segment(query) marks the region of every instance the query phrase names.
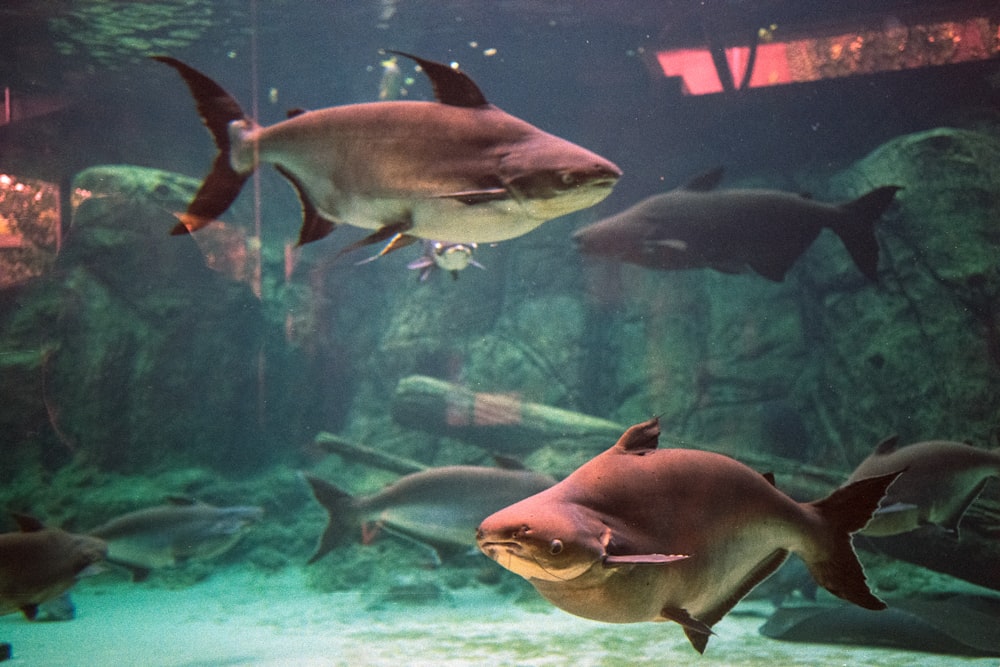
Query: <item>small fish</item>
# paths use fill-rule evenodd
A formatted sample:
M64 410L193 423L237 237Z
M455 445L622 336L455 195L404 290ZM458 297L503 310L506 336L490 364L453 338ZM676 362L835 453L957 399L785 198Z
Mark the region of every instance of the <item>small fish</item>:
M457 279L459 271L463 270L469 266L473 266L481 269L485 268L472 257L477 247L476 243L446 243L438 241L424 240L423 245L423 253L420 258L407 264L408 269L420 271L417 281L424 282L438 268L449 272L453 279Z
M703 653L715 623L760 582L776 571L792 551L802 558L815 580L834 594L867 609L883 609L886 605L871 593L852 545L851 534L864 526L897 473L864 480L813 503L798 503L775 488L772 477L763 475L726 456L698 450L674 449L658 450L659 424L656 418L629 428L613 447L588 462L553 487L495 513L483 521L476 536L480 549L502 566L526 578L546 599L569 613L603 622L675 621L681 625L694 648Z
M15 513L14 518L21 532L0 534L0 615L20 610L28 619L35 619L40 604L58 597L71 588L81 576L96 573L96 565L106 557L107 545L103 540L91 536L68 533L62 530L44 527L36 518Z
M90 535L106 541L108 545L107 560L131 571L134 581L144 581L152 569L171 566L188 559L205 559L220 555L236 543L247 526L260 520L263 514L263 508L250 506L218 507L182 498L170 498L170 504L151 507L121 515L90 531Z
M307 474L303 475L317 501L329 513L329 522L314 554L308 562L312 564L334 548L348 541L355 526L361 523L368 535L367 525L374 524L432 546L475 547L476 528L485 517L495 511L552 486L556 481L549 476L527 470L456 465L434 468L407 475L373 495L355 497L327 482Z
M195 231L219 216L230 206L259 162L271 163L292 183L301 201L305 218L298 238L301 245L324 237L341 223L375 231L340 252L388 240L382 255L421 238L457 243L495 242L517 237L554 218L591 206L606 198L622 173L615 164L581 147L547 133L489 104L475 83L462 72L447 65L394 51L417 62L431 80L438 101L385 101L295 112L286 120L264 128L247 118L235 100L211 79L173 57L153 57L178 71L188 86L219 150L211 171L173 233L182 234Z
M890 470L906 470L890 488L880 507L862 533L874 537L889 536L907 532L928 524L938 525L957 536L961 518L990 479L1000 477L1000 452L978 448L964 443L945 441L927 441L899 447L899 437L894 435L880 442L872 454L859 464L845 484L883 474Z
M873 227L901 188L897 186L880 187L850 202L839 204L820 203L805 196L775 190L755 189L714 190L722 176L722 169L717 169L700 176L681 188L648 198L620 213L580 229L573 236L581 252L660 270L678 270L709 267L724 273L742 273L749 269L770 280L780 282L795 262L815 240L823 228L829 228L840 237L858 269L871 281L877 281L879 250Z

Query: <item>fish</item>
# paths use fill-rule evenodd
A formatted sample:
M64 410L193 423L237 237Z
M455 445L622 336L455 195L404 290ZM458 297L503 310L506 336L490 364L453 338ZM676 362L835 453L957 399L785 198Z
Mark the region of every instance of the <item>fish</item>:
M883 474L889 470L906 468L904 475L891 486L884 501L862 533L871 537L881 537L901 534L932 523L957 536L962 517L990 479L1000 477L1000 451L987 450L963 443L942 440L921 442L900 447L897 434L880 441L872 453L857 466L845 483Z
M107 544L99 538L46 527L36 518L22 514L13 514L21 532L0 533L0 615L21 611L28 620L37 617L39 605L58 597L73 587L80 577L96 573L107 552Z
M339 254L387 240L383 255L423 238L453 243L495 242L515 238L552 219L598 204L609 195L622 172L614 163L586 149L541 130L489 103L473 80L456 68L409 54L392 51L417 62L431 81L437 101L383 101L291 112L288 119L263 128L247 117L233 98L213 80L179 60L164 55L152 58L175 69L186 83L219 151L211 170L172 233L185 234L203 227L227 210L258 163L272 163L298 193L304 214L298 241L300 245L324 238L340 223L375 231L342 249Z
M329 513L328 523L315 551L307 563L314 563L335 548L349 541L353 526L362 524L366 538L370 533L367 527L373 524L430 546L475 548L476 529L481 521L495 511L552 486L556 481L550 476L524 469L460 465L432 468L406 475L377 493L356 497L317 477L302 473L315 499Z
M797 642L875 646L952 655L1000 657L1000 635L994 630L1000 623L1000 598L962 594L946 596L938 594L911 598L895 598L890 601L890 609L878 613L843 604L799 604L778 609L759 630L762 635L781 640Z
M264 509L254 506L219 507L185 498L172 497L167 504L141 509L118 516L91 530L89 534L106 542L108 546L107 561L125 568L131 572L133 581L139 582L145 580L153 569L171 566L188 559L208 559L222 554L238 541L246 527L260 520Z
M743 273L750 270L771 281L781 282L790 269L815 240L823 228L829 228L841 239L858 270L870 281L877 282L879 247L873 228L901 188L895 185L879 187L852 201L839 204L817 202L806 196L777 190L757 189L715 189L722 177L722 168L698 176L680 188L647 198L624 211L577 230L572 236L581 253L664 271L707 268L730 274Z
M485 269L473 256L478 244L472 243L444 243L439 241L425 240L423 244L423 252L419 258L407 264L408 269L419 271L418 282L425 282L436 269L448 271L453 279L457 279L459 271L463 270L469 266L473 266L481 269Z
M866 609L885 609L885 604L870 591L852 544L852 534L864 526L898 472L863 480L812 503L798 503L774 487L773 475L762 475L730 457L705 451L685 449L657 449L660 431L658 417L630 427L611 448L596 456L553 487L503 509L485 519L477 530L477 543L485 555L529 581L543 597L570 614L605 622L673 621L680 624L693 647L702 654L712 633L712 627L748 592L779 568L792 551L805 562L813 578L832 593Z

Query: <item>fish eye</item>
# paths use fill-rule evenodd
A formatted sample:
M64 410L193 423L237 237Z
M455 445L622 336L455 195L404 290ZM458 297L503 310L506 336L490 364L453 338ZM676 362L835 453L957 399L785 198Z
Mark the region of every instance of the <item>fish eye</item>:
M563 544L561 540L557 539L553 539L550 543L550 547L549 550L551 555L557 555L561 553L563 549Z
M565 172L560 175L561 182L566 185L571 185L575 183L577 179L573 173L569 172Z

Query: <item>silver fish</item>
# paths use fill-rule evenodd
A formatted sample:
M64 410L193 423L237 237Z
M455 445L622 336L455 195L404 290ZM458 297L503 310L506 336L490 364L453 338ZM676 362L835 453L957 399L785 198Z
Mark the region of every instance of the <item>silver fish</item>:
M172 233L189 233L209 223L228 208L259 162L272 163L296 188L305 214L298 242L303 244L325 237L339 222L375 231L340 252L388 240L382 255L421 238L457 243L495 242L523 235L546 221L594 205L608 196L622 172L615 164L572 143L545 132L491 105L468 76L450 66L396 51L418 63L431 80L438 102L386 101L296 112L286 120L264 128L247 118L235 100L211 79L173 57L154 57L181 73L219 150L213 168Z
M979 494L989 479L1000 477L1000 452L978 448L964 443L945 441L927 441L899 447L899 436L891 436L878 444L872 454L862 461L845 483L879 475L891 470L905 470L904 474L891 486L880 507L862 533L869 536L888 536L908 532L923 525L936 524L957 535L962 516Z
M527 470L456 465L434 468L407 475L377 493L367 496L355 497L327 482L307 474L303 475L317 501L329 514L328 524L314 554L308 562L314 562L337 546L350 540L358 525L376 524L433 546L449 545L475 547L476 528L485 517L499 509L553 485L556 481L549 476Z
M170 566L187 559L204 559L216 556L231 548L238 540L247 526L260 520L263 515L263 508L250 506L218 507L181 498L173 498L170 504L143 509L121 515L90 531L90 535L106 541L108 545L107 560L131 570L134 581L143 581L153 569Z

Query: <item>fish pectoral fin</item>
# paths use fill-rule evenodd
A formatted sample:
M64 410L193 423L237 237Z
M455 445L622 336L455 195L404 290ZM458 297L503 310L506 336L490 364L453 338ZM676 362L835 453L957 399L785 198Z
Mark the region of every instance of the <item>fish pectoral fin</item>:
M650 554L622 555L607 555L604 560L605 566L611 566L631 564L660 564L673 562L689 558L689 555L683 554L664 554L652 553Z
M439 195L434 198L443 199L454 199L466 205L474 205L494 201L508 200L512 198L511 192L504 188L490 188L479 190L471 190Z
M684 608L678 608L664 607L660 612L660 616L666 620L673 621L681 625L684 629L685 633L692 645L699 653L703 653L709 639L714 633L709 625L691 615Z
M28 620L34 620L38 613L38 604L28 604L21 607L20 606L20 610L23 614Z

